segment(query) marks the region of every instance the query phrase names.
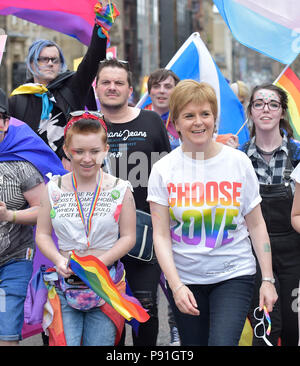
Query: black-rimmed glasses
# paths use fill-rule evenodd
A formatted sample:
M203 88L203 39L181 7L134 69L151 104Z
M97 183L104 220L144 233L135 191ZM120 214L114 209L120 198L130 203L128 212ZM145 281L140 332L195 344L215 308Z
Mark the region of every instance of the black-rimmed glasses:
M265 102L261 99L257 99L252 102L252 107L257 110L262 110L266 107L264 106L267 105L269 110L272 111L276 111L280 109L281 105L281 103L277 101L272 100L269 102Z
M57 57L49 57L41 56L37 59L40 64L45 64L45 65L49 63L50 60L53 64L58 64L60 61L61 60Z

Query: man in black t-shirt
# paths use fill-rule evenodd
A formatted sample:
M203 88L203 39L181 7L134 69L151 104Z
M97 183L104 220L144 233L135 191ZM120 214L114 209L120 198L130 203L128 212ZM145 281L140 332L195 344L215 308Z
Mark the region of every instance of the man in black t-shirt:
M148 178L153 164L171 150L167 132L161 119L157 113L136 108L128 105L128 100L133 90L132 86L131 73L127 62L111 59L100 62L96 82L96 93L100 102L102 112L108 122L108 141L111 148L108 155L112 175L131 181L134 191L134 196L137 209L150 213L149 205L146 200L147 194ZM155 257L149 262L144 262L126 255L122 260L126 270L126 276L130 287L134 295L148 311L150 318L146 323L140 324L137 337L133 332L133 343L137 346L155 346L157 341L158 329L157 290L161 271Z

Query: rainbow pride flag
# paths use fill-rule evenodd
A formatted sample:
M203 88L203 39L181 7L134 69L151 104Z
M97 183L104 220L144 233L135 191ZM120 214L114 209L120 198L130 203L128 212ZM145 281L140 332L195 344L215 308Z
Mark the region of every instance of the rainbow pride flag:
M294 132L294 137L298 140L300 140L300 81L297 76L289 66L286 66L283 71L274 83L277 86L285 90L288 95L288 106L289 120Z
M120 292L110 276L107 267L97 258L91 255L83 257L77 256L73 251L70 258L70 267L75 274L89 287L99 296L101 297L129 322L133 318L142 323L145 322L149 319L149 316L145 310L138 304L124 297Z

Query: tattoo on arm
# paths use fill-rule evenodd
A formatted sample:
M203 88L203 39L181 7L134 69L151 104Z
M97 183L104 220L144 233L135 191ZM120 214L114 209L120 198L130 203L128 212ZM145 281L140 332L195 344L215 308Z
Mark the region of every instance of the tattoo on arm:
M264 246L264 252L271 252L271 247L269 243L265 243Z

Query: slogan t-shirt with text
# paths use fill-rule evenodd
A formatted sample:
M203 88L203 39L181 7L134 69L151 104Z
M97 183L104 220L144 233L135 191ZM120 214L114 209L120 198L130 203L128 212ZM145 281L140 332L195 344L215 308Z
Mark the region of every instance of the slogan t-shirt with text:
M147 200L169 207L170 219L170 232L173 246L172 247L175 263L181 279L185 284L205 284L218 282L242 275L250 275L256 273L255 262L244 217L261 201L258 181L250 160L246 155L239 151L223 145L221 152L215 157L205 160L196 160L183 153L180 146L154 165L149 179Z

